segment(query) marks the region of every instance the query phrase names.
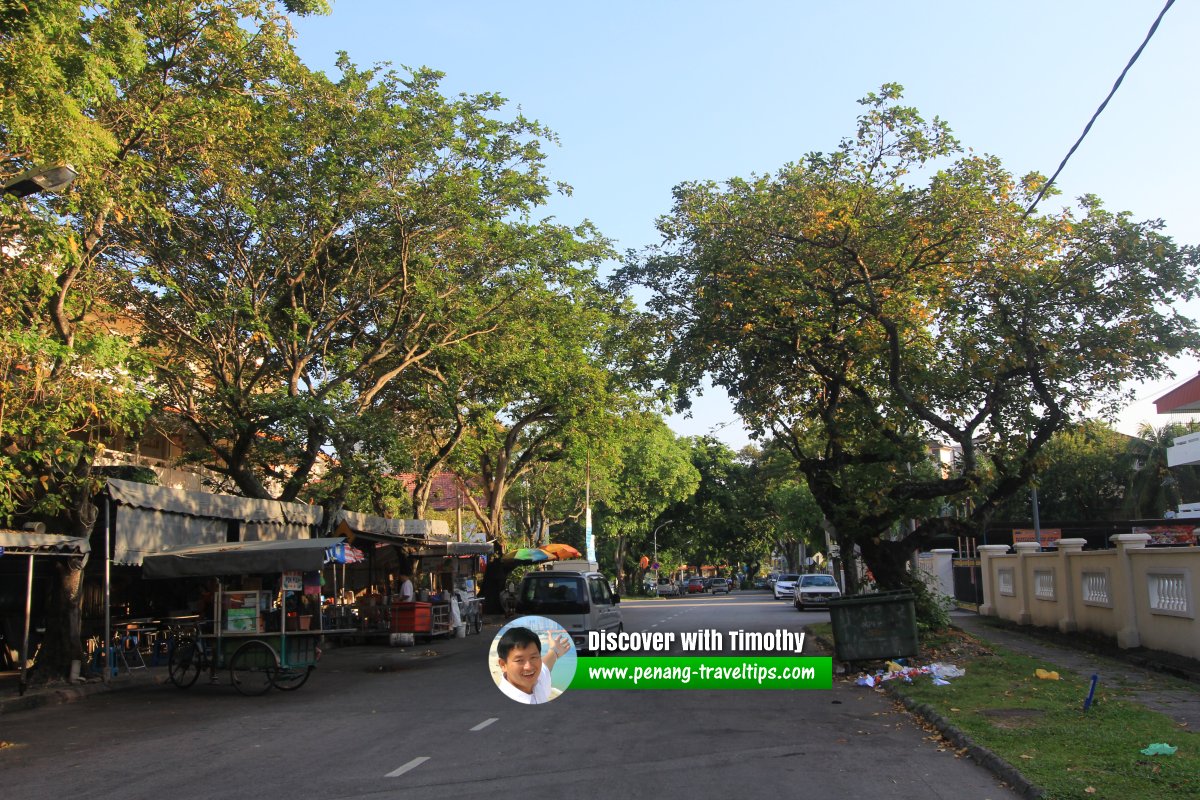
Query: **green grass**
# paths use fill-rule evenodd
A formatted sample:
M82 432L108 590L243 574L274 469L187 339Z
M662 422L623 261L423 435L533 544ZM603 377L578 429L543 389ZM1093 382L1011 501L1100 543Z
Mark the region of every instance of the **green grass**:
M1086 714L1081 710L1091 680L1053 665L993 647L993 655L978 655L953 662L966 669L966 675L952 680L949 686L934 686L928 677L915 678L913 684L893 684L900 693L934 709L979 744L1006 760L1055 800L1098 798L1182 800L1200 797L1200 747L1195 735L1166 716L1127 699L1126 687L1099 685L1093 706ZM1154 742L1166 742L1179 748L1172 756L1143 756L1139 751ZM1034 676L1036 668L1059 671L1062 681L1043 680ZM828 638L830 633L812 625L809 629Z

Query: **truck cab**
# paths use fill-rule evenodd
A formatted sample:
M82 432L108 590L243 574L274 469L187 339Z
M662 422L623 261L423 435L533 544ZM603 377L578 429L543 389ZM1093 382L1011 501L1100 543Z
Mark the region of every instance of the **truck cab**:
M524 577L517 593L516 614L543 616L558 622L571 637L579 652L586 652L590 630L617 632L624 630L618 595L613 593L605 577L600 572L564 569L556 565L555 569L529 573Z

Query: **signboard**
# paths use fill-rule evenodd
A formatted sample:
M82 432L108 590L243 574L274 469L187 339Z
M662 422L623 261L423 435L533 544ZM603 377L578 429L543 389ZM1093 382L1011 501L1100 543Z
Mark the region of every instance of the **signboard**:
M1191 524L1183 524L1181 525L1164 525L1140 527L1133 527L1132 532L1136 534L1147 534L1151 537L1147 545L1166 545L1177 544L1196 545L1198 528Z
M596 561L595 539L593 531L591 510L589 505L585 512L585 556L587 561L592 562Z
M303 573L299 571L285 571L282 577L282 589L285 591L299 591L303 590Z
M1042 546L1055 545L1062 537L1062 533L1061 529L1053 528L1043 528L1040 532L1040 542ZM1014 544L1022 542L1038 542L1037 532L1033 529L1013 529L1013 540Z

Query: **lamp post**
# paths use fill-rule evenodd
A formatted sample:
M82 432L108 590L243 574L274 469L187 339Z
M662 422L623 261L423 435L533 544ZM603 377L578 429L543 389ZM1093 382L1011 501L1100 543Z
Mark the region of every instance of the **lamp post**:
M656 527L653 532L653 542L655 585L657 586L659 575L659 571L657 553L657 532L663 527L673 521L668 519Z
M0 194L12 195L18 197L23 197L43 191L62 192L79 174L70 164L56 164L58 165L34 167L19 174L4 182L0 190Z

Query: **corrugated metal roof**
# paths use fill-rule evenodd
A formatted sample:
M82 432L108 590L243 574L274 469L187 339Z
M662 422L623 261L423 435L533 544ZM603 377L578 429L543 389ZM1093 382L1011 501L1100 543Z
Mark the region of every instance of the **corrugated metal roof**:
M1200 373L1198 375L1154 401L1158 414L1188 413L1195 413L1200 412Z

